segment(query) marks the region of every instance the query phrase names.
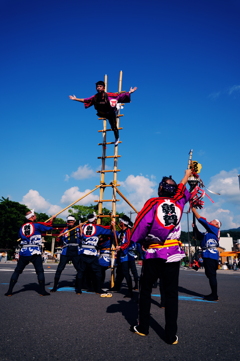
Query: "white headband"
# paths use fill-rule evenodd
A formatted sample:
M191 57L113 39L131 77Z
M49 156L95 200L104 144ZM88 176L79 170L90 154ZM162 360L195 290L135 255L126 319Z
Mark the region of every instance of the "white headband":
M68 216L67 219L67 221L76 221L75 217L71 216Z
M28 214L24 217L27 219L29 219L35 215L34 210L33 208L31 211L32 212Z
M220 229L221 226L221 222L217 219L215 219L216 223L217 221Z
M97 219L97 216L95 212L93 213L94 217L92 218L88 218L88 220L90 223Z
M119 221L123 223L124 223L124 224L129 226L129 221L126 221L121 218L119 218ZM131 227L130 226L130 228L131 228Z

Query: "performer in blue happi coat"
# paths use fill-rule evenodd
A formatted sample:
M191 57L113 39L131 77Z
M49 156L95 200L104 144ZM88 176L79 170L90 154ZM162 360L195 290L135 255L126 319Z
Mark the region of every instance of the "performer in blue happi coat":
M79 276L80 263L81 235L80 228L76 228L72 230L70 229L74 228L76 220L74 216L70 215L67 218L67 227L63 229L62 233L63 235L57 240L62 242L63 246L59 264L57 268L54 280L54 285L50 292L56 292L58 283L62 272L69 261L73 261L72 262L77 272L77 280ZM76 290L77 294L78 292L77 288Z
M111 266L111 251L113 239L111 236L107 235L102 235L99 239L98 245L99 251L100 252L98 262L99 260L99 265L101 266L102 280L102 284L104 283L105 279L105 273L107 269Z
M118 244L116 248L117 254L117 260L116 279L115 283L114 290L119 291L123 280L125 277L128 287L128 294L124 297L132 297L132 280L129 271L129 262L128 264L129 257L128 252L129 254L129 249L130 243L131 233L129 225L131 224L130 218L125 215L119 219L119 226L121 230L117 232Z
M221 222L217 218L209 222L204 218L199 215L195 208L192 208L192 210L201 225L206 229L205 233L200 232L193 223L193 231L196 239L201 241L202 254L203 260L203 264L205 269L205 273L209 281L210 287L212 292L208 295L204 296L204 299L208 301L218 301L217 282L217 274L216 272L218 268L219 253L217 247L219 247L219 243Z
M130 245L128 251L128 263L129 269L130 269L134 279L134 285L133 290L138 290L138 274L136 266L137 253L141 247L140 244L132 242L130 242ZM129 224L129 228L132 228L133 224L130 220Z
M98 259L98 251L97 249L100 235L107 235L112 236L112 232L109 226L104 226L96 224L97 217L95 213L88 215L88 221L82 228L82 243L80 259L80 269L77 288L79 293L81 293L83 276L85 269L89 266L93 272L96 280L96 293L100 294L102 298L103 297L112 297L112 293L104 293L101 288L102 279L101 268Z
M42 241L41 234L52 229L52 222L55 217L54 215L49 221L44 223L40 222L36 222L36 216L33 209L26 214L27 222L21 226L19 232L19 236L21 240L20 244L21 248L19 255L19 260L14 272L12 275L8 291L4 294L7 296L12 296L13 288L17 281L19 276L30 262L33 264L37 274L38 280L40 287L40 294L43 296L51 295L45 290L45 282L44 271L42 263Z

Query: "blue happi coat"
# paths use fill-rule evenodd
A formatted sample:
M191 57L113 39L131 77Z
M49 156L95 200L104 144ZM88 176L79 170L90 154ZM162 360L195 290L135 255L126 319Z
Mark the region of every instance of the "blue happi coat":
M81 238L80 229L78 228L75 229L71 232L75 232L73 236L70 235L71 229L67 229L69 228L67 227L61 232L63 233L68 230L70 232L68 232L59 238L60 240L63 244L63 246L61 254L63 255L67 255L68 249L68 247L76 247L77 252L76 252L79 256L81 252ZM75 254L75 251L74 252Z
M103 242L99 242L98 246L99 246L100 253L99 258L99 262L100 266L105 267L110 267L111 263L111 251L112 241L112 237L109 236L104 239Z
M82 228L82 241L81 254L89 255L93 256L97 256L97 247L99 240L99 236L102 235L112 235L112 232L109 226L105 226L99 225L92 223L86 223Z
M202 236L199 237L199 234L197 239L201 239L202 257L205 258L209 258L217 260L219 259L219 252L217 248L218 246L219 248L219 243L220 231L218 227L216 227L206 221L208 220L202 217L198 219L199 223L205 228L207 232L203 233L198 231Z
M31 256L36 254L39 255L42 253L42 239L41 234L52 229L52 223L50 222L46 223L38 222L34 222L28 221L28 222L22 225L19 231L19 236L21 239L20 245L22 247L19 254L21 256Z
M117 252L117 264L128 261L128 256L129 248L130 244L131 232L129 228L124 229L126 230L122 230L117 232L118 244L121 248L120 251Z

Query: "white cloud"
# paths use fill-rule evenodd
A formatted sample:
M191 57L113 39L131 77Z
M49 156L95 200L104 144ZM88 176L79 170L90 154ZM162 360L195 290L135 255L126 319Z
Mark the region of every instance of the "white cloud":
M238 179L238 169L234 169L230 171L223 170L211 178L210 182L207 188L215 192L220 193L220 196L214 195L205 190L210 196L215 203L210 203L210 202L205 195L204 200L205 204L203 209L199 211L199 214L204 217L209 221L215 219L219 219L222 223L221 229L224 230L234 228L238 228L240 225L240 216L239 212L240 198L240 193Z
M74 202L78 199L82 197L89 192L90 192L90 189L86 189L85 191L81 192L77 186L73 187L72 187L67 190L66 190L61 198L61 203L68 205ZM81 205L86 205L95 202L93 201L99 198L96 194L92 193L91 193L80 201Z
M23 196L21 203L25 204L29 209L33 209L38 213L42 212L51 215L55 215L66 207L61 207L57 205L53 205L47 201L40 195L38 191L30 189L27 194ZM63 196L61 198L61 203L65 203L67 206L83 196L91 190L87 189L83 192L80 192L78 187L72 187L64 192ZM94 200L99 199L98 195L94 194L91 194L82 199L79 204L86 205L94 203ZM68 209L67 209L59 214L60 219L67 217L68 213Z
M41 212L46 213L49 215L53 215L60 211L61 207L57 205L52 205L41 196L38 191L30 189L28 193L22 197L22 203L26 205L27 207L31 209L35 209L35 211L39 213Z
M78 171L72 172L70 176L68 175L65 176L65 181L68 181L70 177L78 180L84 179L91 178L96 176L96 172L90 168L88 164L85 164L87 165L77 167L79 168L76 170Z
M220 204L216 202L213 206L209 206L198 212L200 213L202 217L206 218L209 222L213 220L214 219L218 219L221 221L222 225L221 229L223 230L235 228L238 228L240 224L240 216L236 215L231 211L227 209L222 208Z
M221 93L220 91L218 92L214 92L210 94L209 95L208 97L213 100L217 99L217 97L218 99Z
M223 170L219 173L212 177L211 178L208 188L213 191L216 192L220 193L221 197L219 201L222 202L229 202L235 204L240 204L240 194L238 176L238 172L237 168L227 172Z
M229 95L232 95L232 93L237 92L239 92L240 90L240 85L235 85L231 87L228 92Z
M120 190L124 195L137 210L140 211L144 204L148 199L157 195L156 192L156 184L153 180L155 176L151 176L151 181L149 178L145 177L142 175L137 176L131 175L129 175L124 182L120 182L121 186L127 190L128 194L127 195L125 191ZM120 208L124 211L128 211L131 209L130 208L124 200L119 207Z

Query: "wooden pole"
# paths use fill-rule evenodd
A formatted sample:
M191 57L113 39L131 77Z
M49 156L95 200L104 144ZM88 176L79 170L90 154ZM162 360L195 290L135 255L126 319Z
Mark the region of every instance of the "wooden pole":
M99 185L97 186L92 190L87 193L72 203L57 213L56 212L55 217L67 209L81 200L93 192L101 186ZM43 222L45 223L49 221L52 217L50 217L47 221Z
M137 214L138 212L135 208L127 199L116 186L116 191L128 204Z
M104 171L105 171L105 166L106 166L105 162L106 156L106 137L107 123L107 119L103 118L103 128L102 135L103 139L102 152L102 165L101 170ZM103 204L102 202L104 194L105 188L105 187L101 186L105 184L105 172L101 172L100 183L100 189L98 207L98 214L101 215L102 215L103 209ZM108 77L106 74L104 77L105 89L106 93L107 92L108 86ZM101 218L98 218L97 220L97 224L101 224Z
M114 286L115 281L114 272L115 256L116 253L115 252L116 246L118 246L118 242L116 233L116 229L115 224L112 223L113 235L114 233L115 246L112 243L111 252L111 288L115 287ZM111 218L113 219L114 217L112 214ZM115 218L114 221L115 223Z
M113 176L113 184L116 185L117 183L117 179L118 161L118 146L115 146L114 149L114 164L113 171L114 169ZM116 187L117 186L113 187L113 195L112 208L112 212L113 216L116 216ZM122 81L123 73L124 72L120 71L119 76L118 88L118 92L120 93L122 89ZM120 122L119 116L117 119L117 128L119 128ZM118 111L118 116L120 113L120 108Z
M52 237L51 249L51 253L53 257L54 255L55 241L55 237Z
M62 233L57 236L60 237L69 232L77 228L80 228L80 230L82 226L88 222L88 220L84 222L79 224L76 226L70 229L69 229Z

